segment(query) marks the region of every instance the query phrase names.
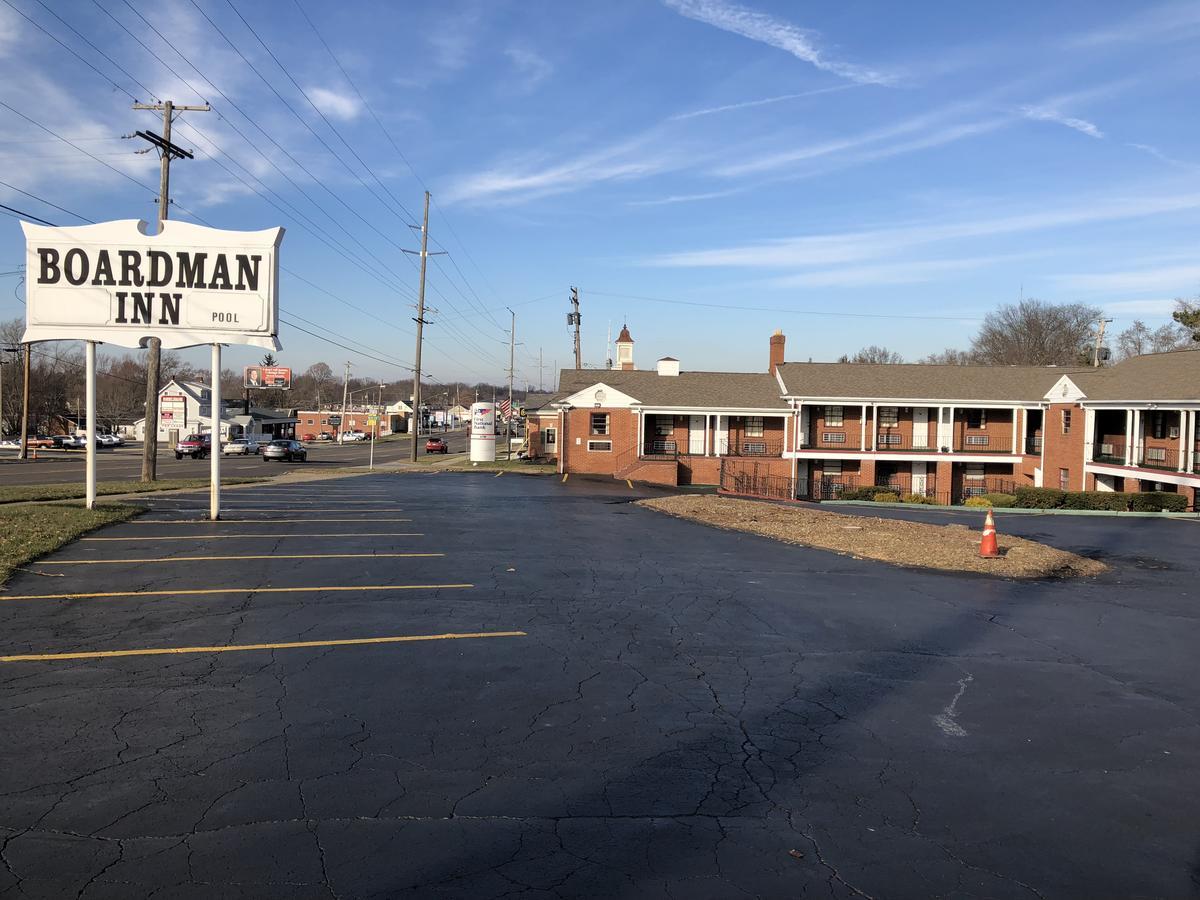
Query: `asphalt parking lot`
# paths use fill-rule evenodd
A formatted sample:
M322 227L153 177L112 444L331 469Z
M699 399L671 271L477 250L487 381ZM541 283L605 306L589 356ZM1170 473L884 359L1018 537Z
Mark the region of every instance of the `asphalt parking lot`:
M1097 581L1021 583L913 571L708 528L629 505L640 493L614 481L448 473L367 476L294 486L268 484L226 491L226 520L202 522L202 494L155 497L142 519L108 528L32 565L0 594L0 702L7 736L0 750L0 897L197 897L1183 897L1200 893L1200 628L1200 523L1179 521L1035 516L1001 519L1001 528L1108 559L1114 569Z

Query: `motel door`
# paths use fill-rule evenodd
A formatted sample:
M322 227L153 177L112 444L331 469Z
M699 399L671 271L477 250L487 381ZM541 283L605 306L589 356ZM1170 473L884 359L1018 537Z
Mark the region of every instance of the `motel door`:
M912 413L912 422L913 434L912 445L915 450L928 447L928 407L914 407Z
M701 415L691 415L689 423L689 443L688 452L692 455L703 455L705 452L705 416Z
M911 487L912 493L917 494L925 494L927 487L927 462L912 462Z

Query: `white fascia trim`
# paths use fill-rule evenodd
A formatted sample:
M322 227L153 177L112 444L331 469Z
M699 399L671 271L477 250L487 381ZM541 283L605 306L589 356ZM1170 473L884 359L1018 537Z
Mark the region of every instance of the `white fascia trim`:
M900 452L878 453L871 451L839 451L827 450L809 450L787 451L782 454L782 458L811 459L847 459L873 461L922 462L937 462L941 461L960 462L974 462L1004 464L1016 464L1022 460L1023 454L935 453L912 453Z
M820 397L796 395L785 395L783 399L811 404L850 405L874 404L888 406L953 406L957 408L1007 408L1017 409L1040 406L1039 400L1018 401L960 400L916 398L872 397Z
M1085 462L1085 473L1112 475L1122 477L1133 477L1143 480L1189 486L1200 486L1200 474L1183 473L1160 470L1097 464Z
M688 407L683 406L671 407L660 407L637 404L633 404L630 408L644 413L653 414L686 414L743 415L747 414L751 415L774 416L786 418L791 416L795 410L790 409L770 408L744 408Z
M1173 411L1182 409L1191 410L1200 409L1200 399L1191 401L1083 401L1079 404L1084 408L1101 409L1129 409Z

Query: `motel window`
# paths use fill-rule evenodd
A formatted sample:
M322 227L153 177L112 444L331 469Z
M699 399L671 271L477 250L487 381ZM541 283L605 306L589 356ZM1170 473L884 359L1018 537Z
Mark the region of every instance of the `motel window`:
M842 472L842 465L840 461L825 461L823 468L824 477L834 477L841 476Z
M662 437L668 437L673 434L674 426L674 420L672 416L659 415L654 417L654 430L655 436Z
M602 413L592 413L590 418L591 430L591 434L601 435L605 435L609 434L609 415Z
M845 433L839 432L822 432L822 442L829 444L842 444L846 443L846 437Z
M841 427L844 423L843 406L825 406L825 425L831 427Z
M310 418L306 420L306 424L311 426L315 424L313 419L311 418Z
M1166 448L1146 448L1145 455L1145 459L1150 462L1166 462Z
M899 408L895 406L882 406L878 408L879 423L880 427L896 427L899 423Z
M745 436L750 437L762 437L764 434L764 421L762 416L749 416L745 418Z
M983 464L967 464L964 468L964 476L965 480L974 481L980 481L984 480L985 472Z
M1059 468L1059 489L1064 491L1069 490L1070 476L1070 470L1067 468Z
M1061 426L1062 434L1069 434L1071 430L1071 410L1065 408L1062 412Z
M611 441L588 441L587 446L588 451L597 452L610 452L612 446Z
M1163 411L1157 411L1153 413L1151 422L1152 432L1152 437L1156 439L1162 439L1166 436L1165 423L1165 417Z
M543 445L546 447L556 446L557 431L556 428L545 428L543 431Z
M986 428L986 411L981 409L967 409L966 416L967 427L973 429L981 429Z

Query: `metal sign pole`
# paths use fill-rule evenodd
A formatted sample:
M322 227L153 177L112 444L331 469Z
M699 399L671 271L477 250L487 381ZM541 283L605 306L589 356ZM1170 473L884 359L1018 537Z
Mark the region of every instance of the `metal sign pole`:
M85 378L86 416L86 471L85 502L88 509L94 508L96 497L96 464L97 458L96 435L96 342L89 340L86 344L86 371Z
M211 347L211 357L212 377L210 419L211 424L210 463L211 482L210 491L210 519L214 521L219 520L220 506L221 478L220 474L221 452L220 428L221 424L221 392L220 388L221 368L221 345L215 342Z

